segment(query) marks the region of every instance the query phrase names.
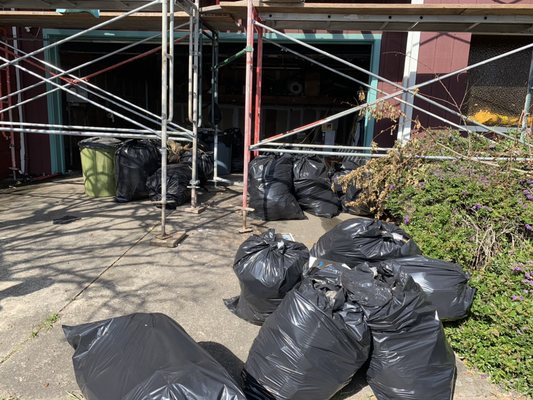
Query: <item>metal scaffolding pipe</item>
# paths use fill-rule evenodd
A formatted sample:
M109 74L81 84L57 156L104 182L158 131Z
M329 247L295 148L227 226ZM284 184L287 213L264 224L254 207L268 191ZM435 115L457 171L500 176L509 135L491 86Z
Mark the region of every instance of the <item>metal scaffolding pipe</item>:
M16 160L16 154L15 135L14 131L10 130L9 133L9 147L11 160L11 164L10 169L13 175L13 181L16 181L17 175L18 170ZM11 71L8 67L5 71L5 87L2 86L3 82L0 81L0 93L2 93L4 88L8 93L11 91ZM12 128L14 119L12 109L8 113L9 122L7 122ZM0 32L7 37L7 33L4 28L0 28ZM7 56L8 48L4 48L0 50ZM11 105L12 103L11 99L8 100L8 105ZM0 102L0 109L3 109L3 104ZM6 140L8 138L3 132L3 134ZM4 117L1 114L0 117ZM5 121L0 121L2 123Z
M199 35L199 31L200 27L199 22L199 12L197 6L199 0L195 0L195 6L192 12L191 21L193 28L193 35L192 40L193 44L192 65L192 94L191 92L192 111L193 143L192 150L192 174L190 183L191 193L191 209L197 208L197 193L198 177L197 173L198 145L198 139L199 109L199 54L200 50Z
M70 73L70 72L93 64L127 49L161 35L158 34L121 48L96 59L65 71L54 65L34 57L33 58L42 64L61 72L50 79L60 78L65 75L71 77L74 81L47 91L22 102L24 104L35 100L62 89L60 88L67 88L75 84L83 83L80 87L81 89L113 104L153 123L160 124L160 117L153 113L139 106L109 92L85 80L87 77L80 78ZM172 127L191 134L192 132L174 123L173 122ZM39 82L25 89L26 90L40 85L45 82ZM100 94L86 88L88 86L105 94L105 95ZM114 99L123 102L124 104L117 103ZM131 110L133 109L138 110L144 114ZM188 24L181 24L179 28ZM26 54L22 51L18 50L19 53ZM154 117L150 119L147 115ZM178 40L183 40L183 38L179 38Z
M175 1L171 0L169 3L169 12L170 16L169 25L169 71L172 71L169 75L169 98L168 103L169 107L168 118L168 123L171 124L174 118L174 78L175 48L175 44L182 39L174 40L175 22L174 16L175 6Z
M381 151L381 152L386 151L384 152L391 150L391 148L373 147L363 146L333 145L335 146L330 145L314 144L292 143L280 142L273 142L269 143L265 143L260 146L268 146L291 147L314 148L322 149L320 148L330 148L334 147L337 149L358 150ZM259 147L258 145L253 145L252 148Z
M256 148L258 152L299 154L316 155L316 154L329 156L350 157L375 158L380 158L387 157L389 154L361 153L346 153L330 151L296 150L281 149L261 148ZM475 161L505 161L528 162L533 161L533 158L527 158L519 157L515 158L511 157L472 157L466 156L462 157L458 156L435 156L427 155L425 156L421 155L416 158L431 160L445 161L448 160L458 160L463 159Z
M254 138L253 143L257 143L260 141L261 119L261 111L262 89L262 78L263 56L263 29L258 27L257 29L258 37L257 44L256 67L255 97L254 112ZM254 156L258 156L258 152L254 152Z
M357 111L361 109L395 97L405 92L408 92L446 111L458 116L486 129L486 130L514 141L518 141L517 139L497 131L490 127L473 120L439 103L420 95L417 90L421 88L477 67L493 61L530 48L533 48L533 44L527 45L463 68L418 84L405 88L396 83L364 69L318 48L281 32L259 22L255 21L255 24L271 32L281 36L301 45L358 70L401 89L400 91L388 95L369 103L366 103L357 107L353 108L351 112L347 114L338 113L336 119ZM296 130L288 131L281 135L289 134L293 135L302 131L299 127ZM309 126L310 124L305 126L304 131L318 125ZM268 139L285 137L277 135Z
M219 52L219 42L218 33L213 32L211 37L212 45L212 51L211 58L212 56L211 81L211 123L214 128L214 146L213 150L214 166L213 178L214 186L217 187L218 179L218 139L219 141L218 122L216 119L215 110L218 105L218 80L219 72L216 66L218 64Z
M521 133L520 139L523 143L525 140L529 118L531 115L531 110L533 91L533 52L532 52L529 72L527 93L526 96L522 118Z
M109 137L129 139L159 139L159 136L152 134L146 134L125 133L119 132L115 133L99 131L83 131L55 129L46 129L20 128L5 126L0 126L0 132L4 131L9 132L11 131L21 133L34 133L38 134L61 135L101 137Z
M250 152L252 129L252 114L253 92L253 62L254 40L254 17L253 0L247 0L246 48L247 46L246 61L245 92L244 131L244 151L243 174L243 186L242 211L243 221L242 232L249 231L247 224L248 202L248 188L249 174Z
M154 130L134 120L111 109L81 95L76 92L62 86L52 81L51 79L44 77L17 64L14 64L15 68L19 69L39 79L41 79L52 85L57 87L64 91L93 105L118 117L123 119L128 122L141 127L155 134ZM8 59L3 57L0 57L0 60L4 61Z
M20 171L22 175L26 175L26 142L24 133L19 133L19 140L20 148L19 157ZM22 100L22 97L19 93L17 96L17 104L18 118L19 122L24 122L24 111L22 105L20 104ZM12 29L13 47L17 50L19 46L18 37L18 32L17 27L13 26ZM21 80L21 75L19 70L15 68L15 79L16 85L15 87L17 92L22 85Z
M267 39L264 40L276 46L305 60L328 70L336 74L359 84L378 93L388 94L386 91L373 87L369 84L364 82L315 60L291 49ZM393 99L403 104L408 105L412 108L420 111L429 116L439 120L449 125L472 134L482 135L478 132L472 131L466 126L455 123L443 117L433 113L423 108L410 103L402 98L398 97L394 97ZM408 118L410 122L413 119Z
M56 128L64 130L90 130L94 132L108 132L131 133L140 135L149 134L151 133L146 130L135 129L125 128L103 127L95 126L80 126L74 125L54 124L36 123L28 122L15 123L22 127L52 128ZM180 132L171 132L168 134L175 137L179 137L181 141L182 140L191 141L189 137L185 136ZM4 121L0 121L0 126L11 126L14 124L12 122ZM151 135L158 138L160 136Z
M85 34L86 33L103 28L104 27L120 20L154 5L159 4L162 0L154 0L141 6L119 15L101 23L76 33L68 37L55 42L38 49L16 59L9 61L9 60L4 64L0 65L0 69L4 68L10 65L16 64L23 60L41 53L47 50L72 40Z
M168 89L168 74L169 70L168 65L168 24L169 20L168 11L168 4L169 0L162 0L162 18L161 33L162 39L161 54L162 58L161 79L161 149L160 147L161 155L161 236L163 239L166 235L166 215L167 193L167 135Z

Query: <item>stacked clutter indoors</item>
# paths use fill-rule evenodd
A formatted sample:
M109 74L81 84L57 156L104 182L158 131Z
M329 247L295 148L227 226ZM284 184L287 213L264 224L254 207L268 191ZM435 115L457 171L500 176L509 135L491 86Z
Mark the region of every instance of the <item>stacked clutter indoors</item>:
M476 290L468 286L468 277L458 265L424 257L415 243L404 231L392 224L364 218L354 218L339 224L320 238L310 251L304 245L269 230L260 235L253 235L243 242L237 252L233 266L241 288L240 296L225 301L227 307L237 316L261 327L242 370L243 388L174 321L162 314L135 314L63 329L68 341L75 349L73 360L77 382L87 400L124 399L301 400L328 400L348 384L358 372L366 374L366 379L378 400L450 400L454 394L455 358L444 334L442 322L466 318Z
M358 166L352 161L345 161L337 165L328 165L324 158L312 155L295 156L283 155L260 155L250 162L249 188L249 205L254 211L253 215L259 219L267 221L299 219L305 218L303 211L320 217L331 218L336 216L342 211L356 215L369 215L369 211L347 205L356 199L359 193L354 186L349 186L344 194L338 179L342 176L346 175Z

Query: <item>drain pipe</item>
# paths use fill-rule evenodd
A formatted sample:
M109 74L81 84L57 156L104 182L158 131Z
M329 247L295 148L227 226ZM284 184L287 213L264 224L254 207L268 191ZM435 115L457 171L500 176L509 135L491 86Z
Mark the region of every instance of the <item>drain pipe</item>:
M26 149L25 134L21 132L19 133L20 143L20 172L23 177L26 173ZM20 123L24 123L23 106L19 103L22 103L22 94L18 93L17 97L19 121ZM14 25L12 28L13 45L14 49L18 51L18 38L17 29ZM21 76L19 68L15 68L15 72L16 86L15 90L18 91L21 87ZM22 125L19 126L23 129ZM16 52L15 50L15 54L19 54Z

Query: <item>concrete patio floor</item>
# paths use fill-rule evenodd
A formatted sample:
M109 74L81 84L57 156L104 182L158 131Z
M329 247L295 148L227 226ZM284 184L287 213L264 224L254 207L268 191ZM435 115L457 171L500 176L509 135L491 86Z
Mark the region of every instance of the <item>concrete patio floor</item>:
M186 230L188 236L177 248L171 249L151 246L149 242L158 230L159 210L147 201L118 204L109 199L91 199L84 196L82 179L73 178L14 189L0 190L0 400L81 399L72 368L71 358L73 351L62 336L61 324L72 325L135 312L160 312L168 315L179 323L238 379L244 361L259 328L237 318L225 308L222 299L237 295L240 288L231 268L234 255L239 245L247 236L236 233L241 223L239 215L226 207L240 204L239 187L232 187L225 191L204 193L200 200L211 205L200 215L188 214L181 208L171 214L168 221L170 230ZM476 373L467 370L460 361L455 399L465 400L488 399L516 399L520 397L504 392ZM344 214L329 221L311 216L306 220L258 224L257 231L272 227L281 232L291 232L296 239L310 246L326 231L337 223L351 217ZM336 399L374 399L370 389L358 379L337 395ZM78 216L82 219L63 225L53 225L52 220L66 215Z

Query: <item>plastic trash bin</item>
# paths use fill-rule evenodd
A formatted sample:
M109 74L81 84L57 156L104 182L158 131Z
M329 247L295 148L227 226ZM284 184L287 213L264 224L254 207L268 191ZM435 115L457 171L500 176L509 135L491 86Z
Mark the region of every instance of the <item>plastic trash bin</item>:
M85 193L91 197L109 197L114 196L116 191L115 170L115 152L121 141L114 138L102 138L95 137L82 140L79 142L82 170L84 178Z
M230 128L222 132L222 134L219 134L218 143L217 165L218 169L218 175L221 176L231 174L232 148L233 142L235 137L234 128Z

